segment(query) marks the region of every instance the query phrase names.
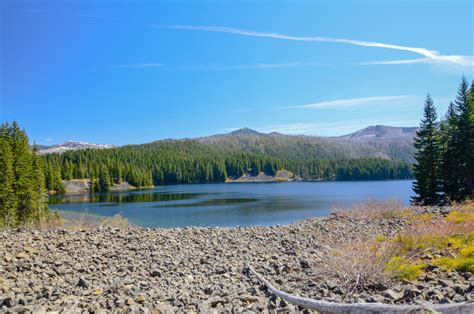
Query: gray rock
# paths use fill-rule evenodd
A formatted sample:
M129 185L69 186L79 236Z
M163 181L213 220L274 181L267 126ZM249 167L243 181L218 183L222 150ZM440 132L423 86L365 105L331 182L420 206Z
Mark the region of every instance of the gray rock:
M161 272L157 269L152 269L150 272L150 276L155 277L161 277Z
M443 287L451 287L453 284L454 283L448 280L442 279L438 279L438 283Z
M2 305L3 305L10 308L10 307L14 307L16 304L15 300L11 297L8 297L4 299Z
M454 284L452 287L452 288L455 292L459 294L463 294L469 291L470 286L466 284Z
M80 277L78 282L77 285L77 286L85 289L89 288L89 284L87 280L85 278L81 277Z
M403 298L403 294L399 292L397 292L391 289L386 289L388 290L383 291L382 296L383 296L391 300L397 301Z
M123 231L113 228L91 229L63 232L59 230L39 231L34 234L26 230L0 232L0 263L1 311L12 311L84 313L105 311L113 313L194 312L268 312L283 313L303 310L277 298L245 271L245 264L249 263L279 289L299 296L330 301L356 302L417 303L459 302L474 299L474 277L469 273L447 272L441 268L425 269L426 274L416 282L388 280L366 289L350 294L336 275L330 272L320 275L317 268L327 262L328 243L358 241L379 234L395 236L402 220L383 219L356 219L333 215L279 227L146 229L132 228ZM16 304L12 307L2 304L8 296ZM24 251L26 246L37 248L37 253ZM15 258L20 251L29 257ZM2 271L8 278L1 277Z

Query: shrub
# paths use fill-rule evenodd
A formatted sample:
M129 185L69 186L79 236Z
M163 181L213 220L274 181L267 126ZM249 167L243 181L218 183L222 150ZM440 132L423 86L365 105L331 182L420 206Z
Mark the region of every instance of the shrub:
M402 279L413 280L418 278L422 274L424 269L426 268L427 264L423 263L417 264L411 262L404 257L400 256L395 256L386 264L385 268L385 272L389 274L393 277L396 277Z
M445 257L442 257L435 259L432 261L433 265L436 265L448 270L456 270L464 272L469 272L474 273L474 258L469 258L457 257L453 258Z
M335 279L342 287L351 291L361 290L365 288L377 285L385 282L400 272L400 267L404 261L395 259L395 257L399 251L394 242L371 240L346 244L332 243L328 246L329 252L324 263L316 268L316 273L321 277ZM390 268L386 266L390 264Z
M447 221L448 220L455 223L461 223L474 222L474 213L471 212L466 210L462 210L464 211L454 211L449 213L447 217Z
M434 218L433 214L425 213L427 214L423 214L417 215L413 217L415 221L421 221L427 223L432 222Z
M474 258L474 245L469 245L460 250L459 255L465 258Z

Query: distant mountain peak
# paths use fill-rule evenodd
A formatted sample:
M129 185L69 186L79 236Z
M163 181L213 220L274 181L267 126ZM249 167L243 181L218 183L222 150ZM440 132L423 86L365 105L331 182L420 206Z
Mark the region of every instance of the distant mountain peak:
M381 125L372 125L365 128L355 132L346 135L340 136L340 138L351 139L358 139L381 138L389 138L410 137L414 137L417 127L397 127Z
M238 129L227 134L230 134L228 135L240 136L257 135L262 135L265 133L261 133L252 129L245 127L244 128Z
M114 147L114 145L106 144L99 144L70 140L60 144L58 144L47 147L45 147L39 150L40 155L41 154L58 153L62 153L71 150L88 149L86 148L99 149L110 148Z

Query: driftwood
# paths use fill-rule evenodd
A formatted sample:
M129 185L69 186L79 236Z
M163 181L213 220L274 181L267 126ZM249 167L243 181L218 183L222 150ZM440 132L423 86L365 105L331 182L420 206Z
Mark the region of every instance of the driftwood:
M399 305L376 303L342 303L330 302L322 300L316 300L289 294L282 291L276 288L266 279L262 275L258 273L249 265L247 265L248 271L249 273L254 275L258 281L266 286L271 293L292 304L300 306L304 308L316 310L321 312L330 313L402 313L428 312L452 314L467 313L471 314L474 313L474 302L464 302L452 304L427 304L423 305L409 304Z

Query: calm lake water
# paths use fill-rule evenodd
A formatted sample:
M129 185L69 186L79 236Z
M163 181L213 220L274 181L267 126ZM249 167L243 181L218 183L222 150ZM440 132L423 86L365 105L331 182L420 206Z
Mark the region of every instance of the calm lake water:
M312 217L327 215L334 206L350 206L354 203L365 201L370 198L380 200L397 199L407 205L413 193L411 188L412 180L397 181L320 182L260 183L230 184L202 184L165 186L152 189L120 193L104 193L91 195L56 197L51 199L50 208L65 211L81 212L106 216L112 216L120 213L133 224L146 227L222 226L242 226L286 224Z

